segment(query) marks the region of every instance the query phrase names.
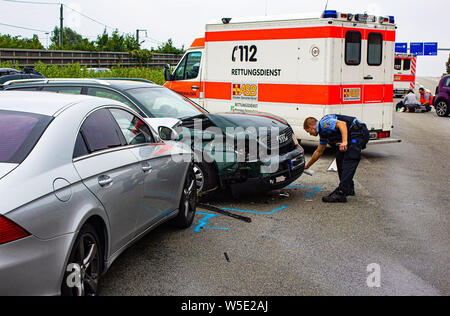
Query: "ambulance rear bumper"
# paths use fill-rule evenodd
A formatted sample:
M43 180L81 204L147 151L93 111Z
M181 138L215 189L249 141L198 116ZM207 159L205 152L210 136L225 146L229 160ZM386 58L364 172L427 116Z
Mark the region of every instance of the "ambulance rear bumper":
M369 141L368 145L378 145L387 144L400 143L403 141L399 139L385 138L387 139L381 139L373 140Z

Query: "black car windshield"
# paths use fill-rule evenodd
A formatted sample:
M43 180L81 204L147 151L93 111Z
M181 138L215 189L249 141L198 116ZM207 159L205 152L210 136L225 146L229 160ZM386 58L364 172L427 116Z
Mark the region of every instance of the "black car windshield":
M204 109L182 96L166 88L137 88L128 90L126 91L145 107L146 112L157 118L165 118L167 117L172 118L185 119L207 113Z
M18 164L22 163L31 151L51 121L53 117L29 113L10 111L6 111L0 110L0 163L9 163Z

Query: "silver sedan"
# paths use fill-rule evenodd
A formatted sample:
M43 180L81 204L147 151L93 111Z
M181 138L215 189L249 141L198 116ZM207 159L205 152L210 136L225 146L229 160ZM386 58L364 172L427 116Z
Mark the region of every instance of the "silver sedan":
M100 98L29 92L0 92L0 295L96 295L99 278L125 249L158 225L169 220L181 229L192 225L196 208L196 195L190 152L171 140L175 135L166 129L161 135L170 135L164 142L147 121L117 101Z

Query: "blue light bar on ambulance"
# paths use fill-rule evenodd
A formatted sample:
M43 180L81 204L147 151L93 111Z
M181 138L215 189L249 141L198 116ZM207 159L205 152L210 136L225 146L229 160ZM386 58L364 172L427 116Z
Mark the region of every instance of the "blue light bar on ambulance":
M389 16L389 23L394 24L395 24L395 17L393 16Z
M324 12L322 16L322 18L338 18L338 14L336 10L328 10L324 11Z

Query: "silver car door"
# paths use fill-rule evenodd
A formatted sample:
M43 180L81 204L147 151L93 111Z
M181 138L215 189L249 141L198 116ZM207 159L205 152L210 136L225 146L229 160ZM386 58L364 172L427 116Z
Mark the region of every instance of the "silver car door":
M139 209L136 227L138 234L174 211L178 209L181 187L184 183L185 172L186 168L184 163L175 162L172 157L176 149L169 145L161 142L156 142L155 138L150 129L144 121L127 111L119 109L109 109L118 123L129 145L132 145L131 150L139 161L142 171L144 175L142 204Z
M139 204L142 194L142 175L136 158L127 147L124 139L119 130L115 121L108 110L103 108L94 112L87 117L82 126L77 140L74 163L75 167L87 188L101 201L107 213L110 223L111 255L119 250L132 240L135 234L135 226Z

